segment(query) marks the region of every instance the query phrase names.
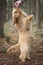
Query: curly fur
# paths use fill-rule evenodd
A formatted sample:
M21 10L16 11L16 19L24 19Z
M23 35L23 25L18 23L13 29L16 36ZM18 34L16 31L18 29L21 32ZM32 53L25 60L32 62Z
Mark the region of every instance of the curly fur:
M24 62L26 58L27 59L30 59L30 48L31 42L30 44L31 37L30 28L30 24L33 17L33 15L26 16L28 15L24 14L23 14L22 10L20 8L16 8L15 10L14 8L12 14L13 22L15 26L18 30L19 35L19 39L18 44L14 45L9 48L8 48L7 52L10 52L8 51L13 52L20 52L20 57L19 55L20 60Z

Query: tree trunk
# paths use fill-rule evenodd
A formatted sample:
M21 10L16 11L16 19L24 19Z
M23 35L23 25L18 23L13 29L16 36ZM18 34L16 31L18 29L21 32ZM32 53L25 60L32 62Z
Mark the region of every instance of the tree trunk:
M4 22L6 18L5 17L5 13L6 15L5 10L6 12L5 8L6 4L5 5L6 1L7 0L1 0L0 3L0 37L3 37L3 34Z
M40 0L36 0L36 18L37 28L40 28Z
M29 4L29 14L31 14L31 0L28 0Z

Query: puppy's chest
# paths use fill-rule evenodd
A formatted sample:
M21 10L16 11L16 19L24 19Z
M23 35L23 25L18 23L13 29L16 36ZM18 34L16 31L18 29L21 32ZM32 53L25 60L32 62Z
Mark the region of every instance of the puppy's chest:
M19 32L19 42L22 43L28 43L30 40L30 36L28 32L21 32L23 33Z
M19 20L19 23L17 25L18 30L22 32L25 31L23 32L29 31L29 23L28 26L25 20L25 18L21 18L23 19Z
M26 30L26 25L24 17L19 24L18 26L18 30L21 31L21 32Z

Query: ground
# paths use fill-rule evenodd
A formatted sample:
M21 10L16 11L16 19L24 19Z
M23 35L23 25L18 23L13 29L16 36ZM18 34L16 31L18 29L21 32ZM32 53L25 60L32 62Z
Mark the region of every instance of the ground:
M25 60L27 61L23 63L19 63L19 61L18 54L14 53L10 54L12 53L6 53L6 51L9 46L9 44L7 47L5 43L5 45L0 42L0 65L43 65L43 38L39 38L41 39L36 39L33 41L32 39L32 43L30 55L31 59L29 60Z
M25 60L27 61L23 63L19 63L19 59L17 55L15 54L10 54L4 53L0 53L0 65L43 65L43 53L38 53L32 54L31 59L29 60Z

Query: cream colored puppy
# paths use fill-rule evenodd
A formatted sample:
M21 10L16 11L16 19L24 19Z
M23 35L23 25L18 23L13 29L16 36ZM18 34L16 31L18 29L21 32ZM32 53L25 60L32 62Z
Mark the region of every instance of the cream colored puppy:
M23 63L25 60L26 59L30 59L30 48L31 42L30 44L31 36L30 29L31 21L33 17L33 15L26 16L28 15L24 14L23 14L22 10L19 8L15 8L17 9L13 9L12 16L15 27L18 29L19 36L19 40L17 45L11 46L7 51L7 52L11 51L20 51L20 55L19 58ZM15 50L13 50L13 49L14 49Z

